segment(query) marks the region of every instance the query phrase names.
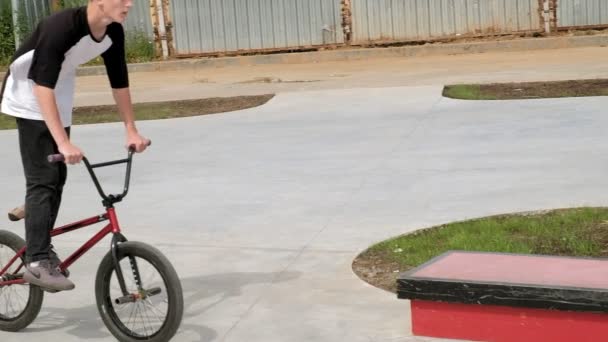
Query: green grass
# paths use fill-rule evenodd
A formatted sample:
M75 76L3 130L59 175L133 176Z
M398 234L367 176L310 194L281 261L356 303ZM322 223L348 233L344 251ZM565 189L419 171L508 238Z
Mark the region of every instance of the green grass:
M522 99L551 98L596 96L608 96L608 79L585 79L583 80L549 81L545 82L503 83L479 84L464 84L448 85L444 87L443 96L450 98L466 100L499 100Z
M401 236L373 246L363 254L381 256L388 262L397 262L403 270L415 267L449 250L479 251L595 257L608 255L608 208L577 208L565 210L556 210L541 214L496 216L454 223L419 231L413 234Z
M13 117L2 114L0 114L0 130L13 129L16 127L15 119Z
M139 103L133 105L136 118L138 121L147 120L153 120L194 116L212 114L245 109L262 105L272 98L275 95L260 95L258 96L249 96L223 97L187 100L161 102ZM73 125L101 123L116 122L121 120L115 105L105 105L103 106L80 107L74 108L73 119ZM0 114L0 130L15 129L16 127L15 119L10 116Z
M495 100L498 98L492 95L483 93L481 90L481 86L477 84L462 84L456 85L445 86L443 92L443 96L449 98L469 100Z

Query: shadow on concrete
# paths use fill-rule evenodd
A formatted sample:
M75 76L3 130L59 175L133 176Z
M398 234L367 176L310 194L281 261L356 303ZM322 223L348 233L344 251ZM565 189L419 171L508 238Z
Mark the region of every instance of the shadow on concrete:
M269 284L293 280L300 276L300 272L248 273L242 272L210 275L186 278L181 279L184 297L184 319L177 334L197 335L200 341L211 341L218 337L217 332L205 326L203 322L196 324L184 323L188 318L192 318L202 314L226 300L240 295L244 287L255 284ZM20 333L25 335L29 332L41 332L67 329L66 333L81 340L113 338L101 320L96 305L90 305L80 308L70 309L51 307L45 308L43 303L43 308L37 319L27 328ZM210 298L214 298L208 303L201 303Z

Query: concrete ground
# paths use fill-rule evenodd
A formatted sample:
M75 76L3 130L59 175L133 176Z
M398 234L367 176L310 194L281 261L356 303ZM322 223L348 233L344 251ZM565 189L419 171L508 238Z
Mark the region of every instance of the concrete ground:
M498 102L449 100L441 97L442 83L512 81L606 77L603 47L532 53L509 53L411 59L382 59L363 62L220 69L211 72L133 73L133 98L141 101L278 92L277 96L264 106L237 112L172 120L139 122L140 131L154 141L149 151L136 157L130 195L117 209L126 238L156 245L171 259L181 277L185 293L186 312L176 341L435 341L411 336L408 303L359 280L350 269L353 258L374 242L431 225L499 213L587 205L606 205L608 146L605 142L606 98L554 99ZM113 341L96 312L93 287L96 268L108 245L106 240L71 268L76 290L47 296L39 318L21 334L0 333L2 341L40 340L53 341ZM122 157L123 131L120 124L78 126L72 138L94 162ZM60 219L61 223L98 213L101 206L83 166L71 167ZM0 208L11 208L22 199L23 187L20 163L5 162ZM79 77L78 104L108 103L103 76ZM15 130L0 132L0 159L18 161ZM94 232L86 229L55 240L60 255L66 255ZM105 171L100 180L110 188L120 190L121 167ZM274 77L294 83L239 83L259 77ZM5 222L2 227L22 235L22 224Z

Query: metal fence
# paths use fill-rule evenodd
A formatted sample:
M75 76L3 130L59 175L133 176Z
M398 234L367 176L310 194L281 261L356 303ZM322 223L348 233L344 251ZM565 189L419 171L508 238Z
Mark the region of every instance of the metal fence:
M140 31L158 42L162 40L164 49L176 55L236 53L259 51L301 49L344 44L365 44L374 42L418 41L472 35L506 34L520 32L543 31L545 23L542 14L542 3L549 1L553 10L552 28L608 27L608 0L138 0L134 5L125 24L126 31ZM40 19L50 13L50 0L0 0L0 4L19 4L19 23L33 28ZM168 36L164 35L165 28L161 22L152 22L152 4L160 16L169 19ZM63 0L67 6L78 6L86 4L88 0Z
M578 27L605 26L608 27L608 0L559 0L557 4L557 25L559 28Z
M170 2L173 27L174 48L177 54L198 54L224 52L299 48L344 43L344 38L341 27L340 0L173 0Z
M20 23L26 26L26 31L32 31L36 24L43 18L47 16L51 13L51 0L18 0L19 8L16 13ZM136 31L143 32L150 37L154 36L150 16L150 2L142 0L133 2L134 6L130 11L124 26L126 31ZM82 6L86 4L89 0L64 0L65 7L73 7ZM0 0L10 6L11 0Z
M150 5L149 1L138 0L133 2L134 5L129 12L127 19L125 23L125 27L126 31L131 31L135 30L146 33L150 37L154 37L153 28L151 20L150 9Z
M18 1L20 7L17 11L18 20L21 24L26 26L25 31L30 32L40 19L49 15L51 11L51 7L48 0L30 0L26 1Z
M352 0L353 43L362 43L374 41L421 40L462 35L477 35L541 30L538 0Z

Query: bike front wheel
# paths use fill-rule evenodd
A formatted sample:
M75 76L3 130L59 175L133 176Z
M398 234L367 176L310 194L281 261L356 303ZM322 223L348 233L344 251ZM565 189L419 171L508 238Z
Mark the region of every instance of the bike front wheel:
M176 272L171 264L159 250L144 243L128 241L118 245L117 255L125 283L127 293L123 293L118 280L116 269L111 252L106 255L99 266L96 278L96 299L99 312L105 325L119 341L168 341L174 336L178 329L183 315L183 297L181 284Z

